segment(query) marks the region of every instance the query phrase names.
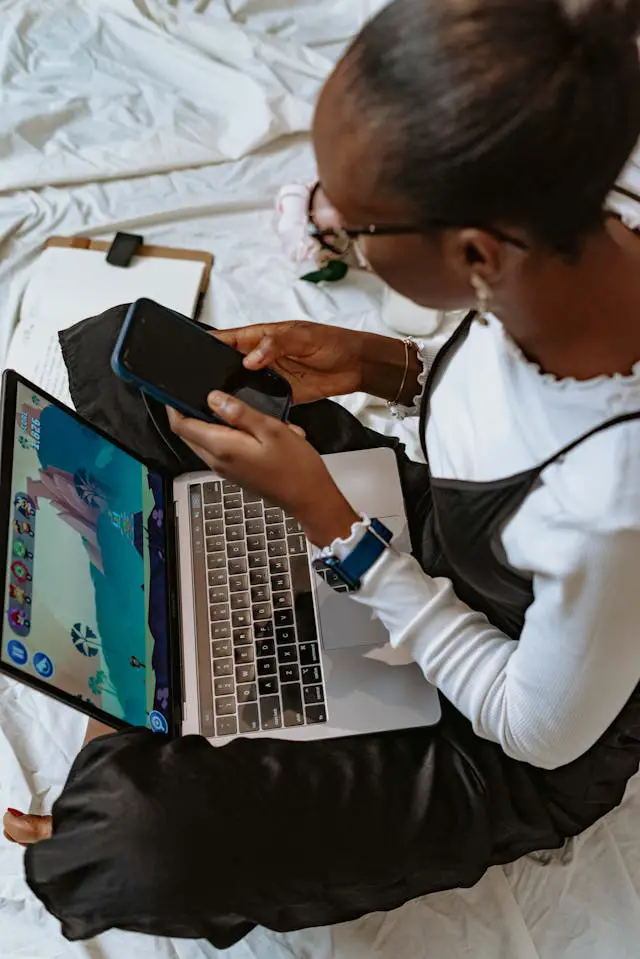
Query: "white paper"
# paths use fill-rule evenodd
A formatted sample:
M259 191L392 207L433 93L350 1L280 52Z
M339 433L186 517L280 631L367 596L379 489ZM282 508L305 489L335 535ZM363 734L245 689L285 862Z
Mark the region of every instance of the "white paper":
M199 261L144 257L135 258L127 269L107 264L105 252L57 247L51 247L44 250L35 267L22 301L20 319L12 338L5 363L6 367L15 369L66 404L72 405L67 374L58 342L58 332L85 318L99 314L113 306L147 297L186 315L194 314L205 265Z

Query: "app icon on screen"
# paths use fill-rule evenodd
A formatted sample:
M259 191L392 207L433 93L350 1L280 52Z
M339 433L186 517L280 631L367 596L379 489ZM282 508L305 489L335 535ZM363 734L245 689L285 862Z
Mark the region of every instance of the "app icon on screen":
M152 710L149 715L150 727L153 732L160 733L168 733L168 725L164 716L158 710Z
M17 666L24 666L28 661L29 656L26 648L24 644L18 640L11 639L7 645L7 654L10 660Z
M45 653L39 652L33 656L33 665L35 670L41 678L48 679L52 677L54 673L54 667L50 658Z

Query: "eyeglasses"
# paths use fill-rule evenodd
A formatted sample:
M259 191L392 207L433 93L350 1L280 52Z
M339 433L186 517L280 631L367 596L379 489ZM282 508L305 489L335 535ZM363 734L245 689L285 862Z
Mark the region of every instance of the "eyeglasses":
M398 224L345 227L339 221L337 211L327 203L323 209L318 208L318 197L322 188L318 180L310 190L307 212L308 234L317 241L321 247L336 256L344 257L351 251L357 238L361 236L381 236L422 235L426 234L426 227L419 227L414 224ZM528 251L530 247L521 240L497 229L482 226L478 228L483 230L501 242L507 243L521 250ZM434 221L428 225L433 229L444 229L452 225L438 221Z

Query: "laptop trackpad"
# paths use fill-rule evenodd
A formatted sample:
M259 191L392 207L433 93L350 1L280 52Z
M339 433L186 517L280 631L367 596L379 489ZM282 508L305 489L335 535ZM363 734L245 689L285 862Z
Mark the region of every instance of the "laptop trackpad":
M329 650L361 646L379 646L388 642L388 632L369 608L359 604L344 593L337 593L320 579L317 584L317 598L322 644L325 649Z

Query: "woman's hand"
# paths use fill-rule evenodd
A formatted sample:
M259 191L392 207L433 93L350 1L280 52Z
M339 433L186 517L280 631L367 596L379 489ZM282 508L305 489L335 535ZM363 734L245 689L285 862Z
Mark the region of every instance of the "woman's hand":
M228 395L215 391L207 397L211 411L230 425L217 425L186 417L169 407L168 412L171 428L215 472L261 495L270 502L281 507L300 522L309 540L317 546L326 546L338 537L347 537L359 517L336 486L320 456L304 437L303 431L297 427L285 424Z
M10 809L5 813L3 821L4 837L11 842L26 846L51 838L52 830L52 816L25 815L17 810Z
M389 400L397 399L402 382L406 387L402 399L409 404L418 390L417 377L421 368L413 349L410 357L411 369L406 369L407 354L404 343L398 339L302 321L272 323L216 332L216 336L246 354L244 365L253 371L269 366L285 377L292 387L294 405L362 390Z
M329 397L359 391L362 378L361 347L362 334L356 332L315 323L294 321L272 324L263 324L219 332L214 335L246 354L245 365L247 369L258 370L268 366L282 375L292 386L294 404L305 403Z

